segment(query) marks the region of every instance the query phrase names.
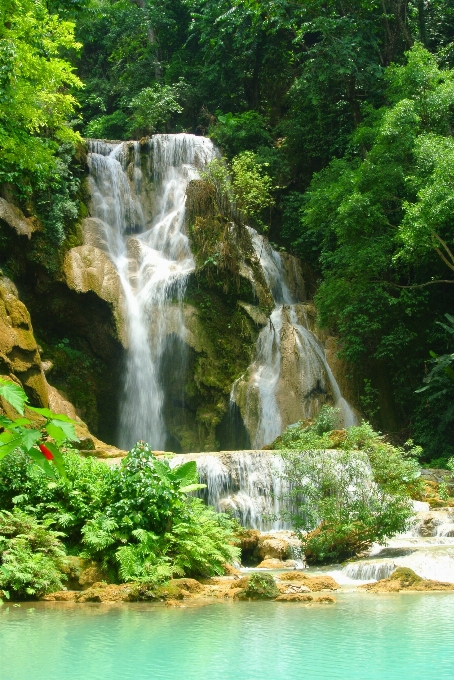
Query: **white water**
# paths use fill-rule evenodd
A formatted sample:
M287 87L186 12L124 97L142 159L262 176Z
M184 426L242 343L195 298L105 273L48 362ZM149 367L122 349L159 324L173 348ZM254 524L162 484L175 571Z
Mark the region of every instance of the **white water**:
M323 402L318 398L330 390L336 407L340 410L340 425L347 427L357 424L355 414L342 396L339 386L327 361L323 345L309 328L305 308L293 296L288 285L280 254L271 247L268 241L253 229L248 228L253 246L275 303L275 307L266 325L258 336L255 362L248 368L248 383L244 419L251 436L252 446L258 449L270 443L280 435L289 422L285 422L279 403L279 391L286 388L282 376L282 339L285 334L293 333L293 344L297 355L296 364L297 375L293 378L300 403L300 418L309 418L317 414ZM239 390L244 376L233 385L230 399L237 403L239 399Z
M190 460L196 460L200 482L208 486L200 495L206 503L221 512L226 511L230 513L245 527L264 531L285 529L288 525L280 518L284 509L282 499L288 492L288 486L282 476L284 469L284 461L280 456L264 451L239 451L235 452L220 452L220 454L187 454L177 456L170 460L170 466L174 467Z
M119 447L129 448L140 439L147 441L153 448L161 450L165 447L166 435L162 413L164 394L159 376L161 359L171 329L179 325L180 335L184 337L182 302L188 275L196 268L184 228L185 194L188 181L198 177L198 169L203 168L216 153L209 139L186 134L172 135L155 135L148 141L148 156L145 168L148 177L144 177L144 168L139 141L118 144L96 141L89 142L89 161L93 216L102 221L102 230L108 253L118 272L125 295L125 311L128 342L127 362L120 420ZM153 182L153 194L148 211L144 207L144 186L146 182Z
M376 545L372 548L369 558L348 563L343 569L329 572L340 584L352 584L356 585L388 578L397 567L407 567L411 569L422 578L454 583L454 533L453 529L454 513L444 510L426 512L418 512L411 528L404 534L398 535L387 542L386 546Z

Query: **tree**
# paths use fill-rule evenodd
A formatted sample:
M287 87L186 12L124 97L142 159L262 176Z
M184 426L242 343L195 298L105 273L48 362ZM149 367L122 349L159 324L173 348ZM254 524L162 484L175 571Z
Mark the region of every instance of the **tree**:
M81 46L74 40L74 24L62 20L55 14L49 14L44 0L1 0L0 32L0 146L2 150L0 158L0 181L18 184L31 175L36 176L38 182L46 182L56 171L55 153L59 145L66 142L77 143L81 137L71 129L68 123L76 108L77 103L71 89L81 87L81 83L69 62L60 56L62 50L77 50Z

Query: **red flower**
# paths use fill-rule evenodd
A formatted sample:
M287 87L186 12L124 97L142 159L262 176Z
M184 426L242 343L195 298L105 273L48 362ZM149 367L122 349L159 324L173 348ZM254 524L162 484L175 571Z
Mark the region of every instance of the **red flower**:
M40 443L39 448L46 459L50 461L54 459L54 457L50 450L43 444L41 444Z

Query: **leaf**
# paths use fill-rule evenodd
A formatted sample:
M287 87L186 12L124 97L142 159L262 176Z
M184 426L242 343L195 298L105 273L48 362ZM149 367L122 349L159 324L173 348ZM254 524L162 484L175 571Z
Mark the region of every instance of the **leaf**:
M180 487L180 491L187 493L200 489L207 488L207 484L202 484L196 483L198 484L192 484L182 487Z
M64 414L52 414L53 420L65 422L66 423L77 424L77 421L76 421L72 419L68 416Z
M41 432L34 430L27 430L22 434L23 440L23 445L25 449L29 449L34 446L34 445L41 437Z
M50 419L54 418L54 414L53 413L50 409L46 408L38 408L29 406L28 408L32 411L41 415L48 419Z
M74 426L72 423L68 423L63 421L52 420L52 421L46 424L45 428L50 437L59 443L61 443L66 440L75 441L79 441L75 433Z
M23 439L23 435L15 433L4 432L0 436L0 460L13 451L17 448L21 446Z
M39 449L31 448L27 453L34 462L37 465L43 470L46 475L56 481L57 479L55 468L43 455Z
M164 462L157 460L153 460L153 469L163 482L169 484L170 480L170 474L171 472L169 467Z
M9 381L1 380L0 383L0 396L2 397L23 416L25 404L28 402L28 398L23 389L14 383Z
M10 426L14 426L15 427L27 425L31 424L31 421L27 418L18 418L11 422L10 421Z
M198 482L197 466L195 461L188 461L182 465L175 468L172 472L172 478L176 481L180 481L181 484L185 482L190 484Z
M54 457L53 462L59 473L63 478L66 478L66 471L64 463L64 459L62 454L60 450L56 445L46 441L46 447L50 450Z

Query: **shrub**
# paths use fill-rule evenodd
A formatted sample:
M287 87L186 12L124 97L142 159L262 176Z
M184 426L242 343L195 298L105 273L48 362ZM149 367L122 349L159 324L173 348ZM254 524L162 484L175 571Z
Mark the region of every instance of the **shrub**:
M62 534L48 529L43 523L19 510L12 512L0 511L0 586L5 596L20 599L30 597L38 597L52 591L61 590L66 577L60 570L62 559L66 553L60 538Z
M65 476L51 481L42 471L32 464L25 453L16 452L7 456L0 464L0 507L9 510L17 507L41 520L52 523L66 532L65 542L72 547L81 542L81 531L86 521L106 506L111 496L111 480L114 472L104 463L94 458L83 458L74 451L67 451L64 456Z
M406 529L413 514L410 497L419 493L421 489L420 473L416 458L421 451L409 441L405 447L393 447L367 423L341 431L326 432L330 419L326 410L316 422L304 428L292 428L284 433L277 446L293 446L280 452L285 462L284 476L289 484L287 517L300 533L308 562L321 563L339 560L354 556L368 548L374 541L382 541ZM335 438L336 450L332 447Z

